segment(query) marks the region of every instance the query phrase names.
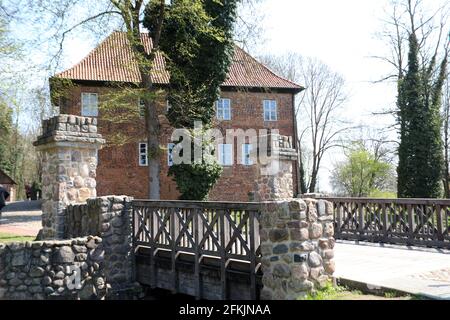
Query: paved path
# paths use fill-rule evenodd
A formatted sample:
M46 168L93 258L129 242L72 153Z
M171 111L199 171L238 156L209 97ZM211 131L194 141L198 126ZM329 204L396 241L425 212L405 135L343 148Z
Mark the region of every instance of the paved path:
M335 251L336 267L335 277L368 284L370 288L383 287L420 295L435 299L445 299L450 300L450 252L441 250L412 248L392 246L384 246L376 244L360 244L338 241Z
M36 236L41 228L41 201L24 201L22 202L16 202L10 203L2 210L2 214L0 220L0 233L5 233L23 236Z

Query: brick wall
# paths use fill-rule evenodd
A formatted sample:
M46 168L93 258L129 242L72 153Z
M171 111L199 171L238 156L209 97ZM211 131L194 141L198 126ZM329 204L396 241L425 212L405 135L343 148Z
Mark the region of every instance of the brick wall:
M148 192L148 167L139 167L138 156L138 142L146 142L145 125L142 119L137 119L131 124L114 124L100 120L102 116L100 111L99 131L104 135L108 143L110 133L126 132L133 138L121 145L108 145L99 152L99 164L97 174L97 191L100 196L111 194L127 194L137 198L147 198ZM216 122L216 127L220 128L225 134L226 129L240 128L244 130L251 129L278 129L281 135L294 136L293 111L293 95L289 93L267 93L224 91L221 97L231 99L232 117L231 121ZM249 193L254 192L255 182L260 173L255 166L245 166L238 163L231 167L225 167L222 176L211 192L210 200L237 201L249 201ZM115 89L102 86L93 86L79 85L72 88L71 93L61 106L61 113L80 114L81 110L81 92L87 92L98 93L100 103L104 94ZM175 182L167 174L168 166L166 154L161 160L161 199L176 200L179 194ZM278 121L272 122L265 122L263 118L263 99L277 100ZM160 120L162 124L161 145L165 146L169 143L172 130L165 116L161 115ZM296 171L294 168L293 180L294 194L297 194ZM161 114L164 114L165 103L163 99L160 103ZM238 152L234 149L235 158Z

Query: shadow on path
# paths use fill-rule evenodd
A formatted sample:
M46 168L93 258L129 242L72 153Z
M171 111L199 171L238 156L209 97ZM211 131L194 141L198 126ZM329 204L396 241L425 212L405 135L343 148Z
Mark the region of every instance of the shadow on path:
M42 206L42 202L43 201L40 200L36 201L23 201L7 203L6 207L2 209L2 213L24 212L33 211L41 211Z

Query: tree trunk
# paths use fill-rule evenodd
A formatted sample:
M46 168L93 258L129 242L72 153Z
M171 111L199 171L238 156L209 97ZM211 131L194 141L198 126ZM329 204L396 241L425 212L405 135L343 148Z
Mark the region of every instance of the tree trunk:
M160 9L157 29L153 37L153 48L148 55L141 40L139 15L142 2L133 9L132 20L132 27L129 25L127 33L134 53L136 54L137 62L141 78L141 88L147 91L153 91L153 83L151 77L151 71L159 45L159 39L164 16L165 0L160 0ZM159 142L160 130L160 126L157 106L153 98L145 97L144 102L146 109L147 148L148 160L149 199L160 200L160 146Z
M311 180L309 188L309 193L315 193L316 188L317 178L318 173L316 169L317 168L313 168L313 170L311 176Z
M300 147L299 145L298 163L298 167L297 165L298 170L298 174L297 175L298 179L298 183L299 189L300 194L303 194L307 193L307 190L305 178L305 172L303 163L303 159L302 152Z
M444 188L445 198L450 198L450 184L449 186L450 180L450 169L449 160L450 162L449 155L449 125L450 109L450 105L448 101L444 101L445 118L444 121L444 169L445 171L443 175L443 182Z

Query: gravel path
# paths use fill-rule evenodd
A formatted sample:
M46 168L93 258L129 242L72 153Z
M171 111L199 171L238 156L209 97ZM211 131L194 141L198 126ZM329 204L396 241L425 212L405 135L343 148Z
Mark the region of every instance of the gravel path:
M0 233L6 233L21 236L36 236L41 228L41 201L23 201L21 202L17 202L9 203L2 211L0 222Z

